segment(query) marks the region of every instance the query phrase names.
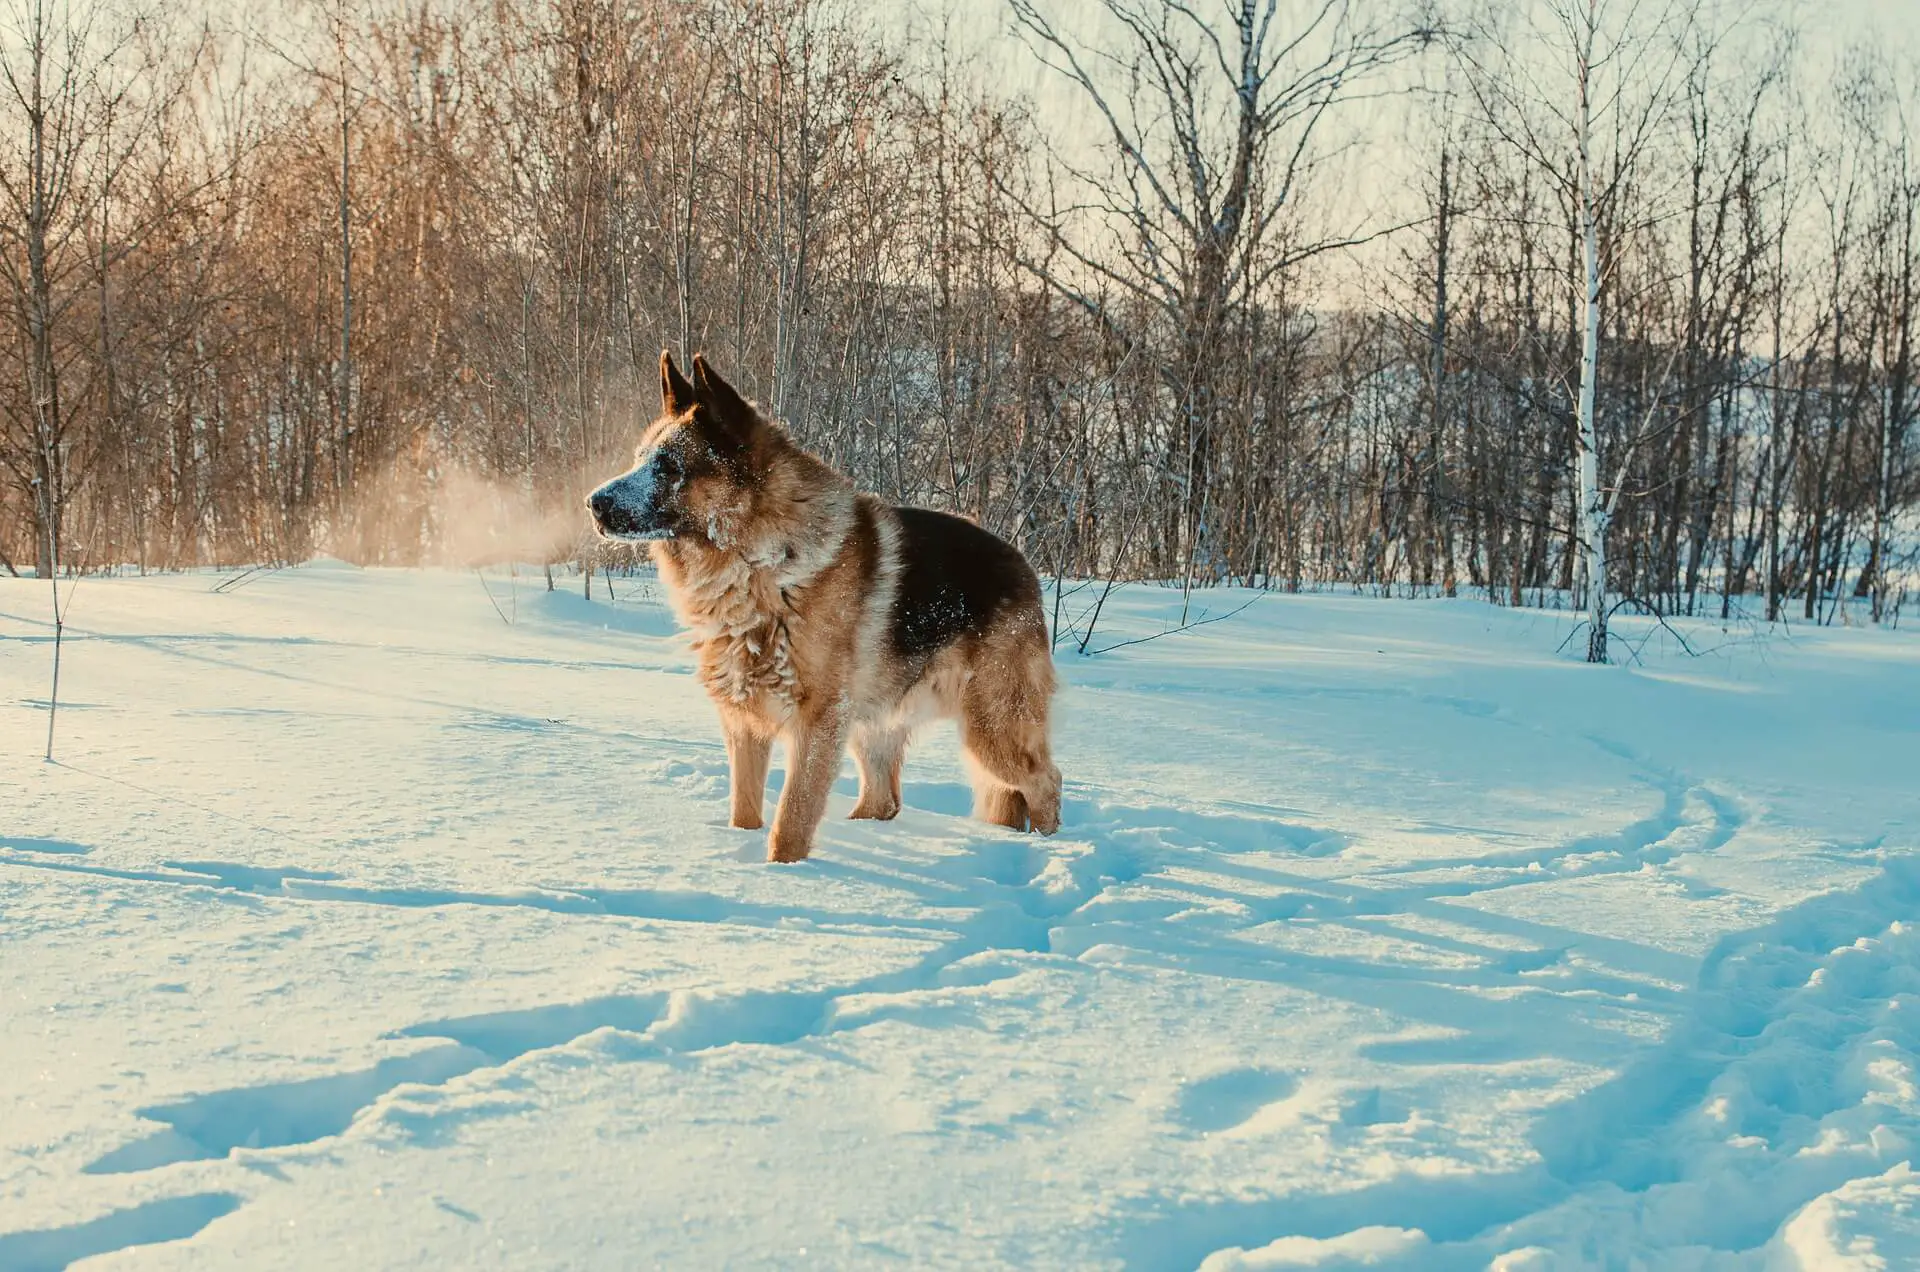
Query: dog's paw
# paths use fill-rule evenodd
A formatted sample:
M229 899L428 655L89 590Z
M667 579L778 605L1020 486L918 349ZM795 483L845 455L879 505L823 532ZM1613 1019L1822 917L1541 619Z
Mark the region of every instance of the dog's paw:
M776 831L769 839L768 855L767 860L772 863L796 863L806 860L810 852L811 844L804 841L795 842L782 838Z

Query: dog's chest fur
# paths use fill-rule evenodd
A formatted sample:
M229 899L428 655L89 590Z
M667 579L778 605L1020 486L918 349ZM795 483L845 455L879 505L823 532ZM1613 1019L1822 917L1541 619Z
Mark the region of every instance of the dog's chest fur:
M801 695L794 659L789 607L776 580L738 557L701 571L698 580L689 579L685 599L689 631L699 659L699 678L708 692L721 701L744 706L759 698L783 715L791 711Z
M673 602L687 628L698 659L698 678L709 694L721 703L750 710L776 724L789 718L814 686L803 684L795 637L809 620L798 602L839 554L851 524L850 511L835 500L803 535L772 535L755 544L739 544L719 532L712 548L668 552L672 568L664 572Z

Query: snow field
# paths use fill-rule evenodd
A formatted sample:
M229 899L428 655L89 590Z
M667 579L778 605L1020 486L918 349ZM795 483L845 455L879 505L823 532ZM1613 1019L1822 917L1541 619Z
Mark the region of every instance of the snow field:
M615 580L618 603L490 574L491 602L471 575L354 570L316 563L213 592L215 576L81 581L72 601L56 765L44 765L45 596L28 581L0 581L0 1100L0 1267L851 1266L1582 1268L1858 1268L1920 1266L1913 1159L1920 866L1913 855L1920 740L1920 641L1899 633L1685 627L1698 659L1653 635L1638 666L1591 670L1557 653L1567 617L1454 602L1267 596L1232 620L1085 660L1065 653L1058 748L1069 786L1063 833L1046 841L975 824L950 729L933 732L910 754L899 821L850 824L850 763L811 863L766 867L763 835L726 828L724 751L670 619L641 580ZM1178 595L1130 587L1108 604L1114 637L1152 634L1178 616Z

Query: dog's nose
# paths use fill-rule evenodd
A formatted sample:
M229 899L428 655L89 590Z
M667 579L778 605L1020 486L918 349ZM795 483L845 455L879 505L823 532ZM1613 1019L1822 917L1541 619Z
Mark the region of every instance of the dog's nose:
M589 507L599 528L608 534L619 535L635 533L639 528L639 521L629 507L619 502L614 494L598 490L588 498Z

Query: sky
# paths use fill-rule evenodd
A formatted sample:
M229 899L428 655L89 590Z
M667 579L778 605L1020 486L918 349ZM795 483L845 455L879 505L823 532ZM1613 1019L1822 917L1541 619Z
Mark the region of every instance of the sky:
M945 23L957 48L970 57L981 83L1030 98L1041 109L1051 138L1070 143L1077 137L1097 138L1100 131L1077 92L1044 67L1014 29L1007 0L848 0L856 10L864 8L878 31L917 43L931 40ZM1864 42L1884 50L1891 57L1920 57L1920 0L1711 0L1725 15L1763 21L1783 19L1797 24L1806 58L1816 64L1833 57L1844 45ZM1092 40L1113 27L1100 21L1104 0L1040 0L1040 7L1061 30ZM1404 7L1393 0L1358 0L1355 12L1366 18ZM1282 15L1317 8L1320 0L1280 0ZM1200 0L1199 11L1226 10L1231 0ZM1514 12L1521 5L1492 0L1493 9ZM1652 12L1658 5L1641 0L1643 12ZM1625 8L1623 0L1612 0L1614 9ZM1145 8L1153 0L1130 0Z
M897 41L919 44L935 38L944 22L981 85L1032 101L1048 145L1074 162L1097 170L1111 136L1078 89L1044 66L1015 30L1007 0L846 0L869 13L876 29ZM1320 143L1341 148L1340 159L1323 170L1304 201L1344 231L1359 220L1375 228L1418 218L1419 187L1433 130L1428 97L1400 94L1349 108L1322 128ZM1820 88L1831 78L1831 67L1848 47L1865 45L1895 62L1920 63L1920 0L1698 0L1669 0L1676 10L1693 7L1750 31L1765 23L1789 24L1798 31L1804 91L1813 98L1807 117L1818 121ZM1038 0L1038 5L1060 29L1090 43L1116 35L1110 19L1103 24L1104 0ZM1438 53L1394 72L1402 82L1438 83L1446 65ZM1354 278L1398 257L1391 242L1364 259L1350 258L1339 266ZM1398 0L1356 0L1355 14L1364 21L1405 8ZM1663 0L1610 0L1615 13L1637 4L1641 16L1663 11ZM1534 0L1484 0L1496 12L1512 18ZM1278 0L1281 15L1316 10L1324 0ZM1199 11L1225 14L1232 0L1198 0ZM1915 116L1920 118L1920 76L1911 77ZM1467 4L1441 0L1443 7L1462 12ZM1125 0L1150 10L1154 0Z

